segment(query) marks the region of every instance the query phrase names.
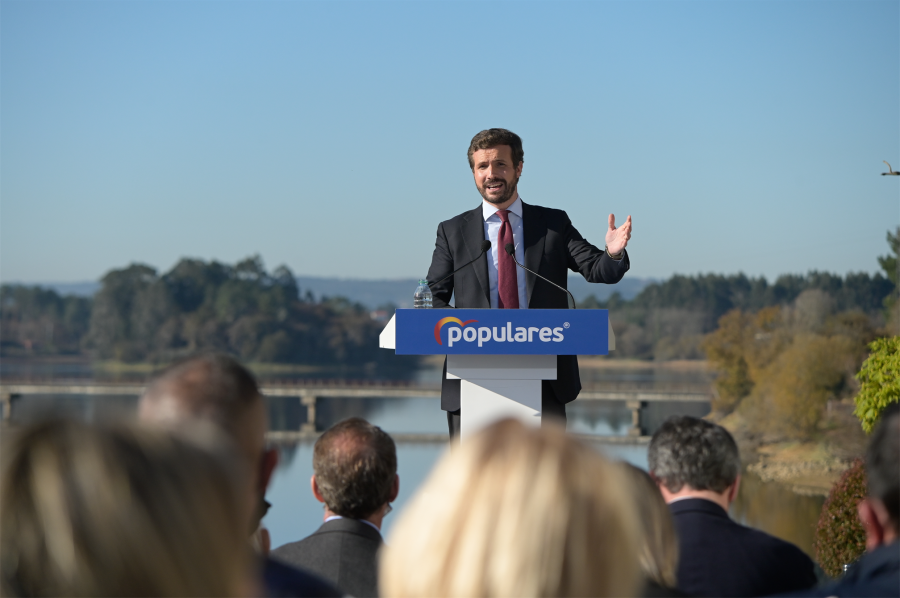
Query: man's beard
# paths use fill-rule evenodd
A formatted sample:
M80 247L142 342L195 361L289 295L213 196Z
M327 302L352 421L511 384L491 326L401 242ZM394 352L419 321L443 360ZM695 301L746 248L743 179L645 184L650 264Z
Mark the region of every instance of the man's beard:
M500 205L511 199L516 192L517 188L518 177L515 177L511 184L507 181L503 179L490 179L486 180L483 187L479 189L479 191L484 199L486 201L495 205ZM501 196L494 198L489 197L487 193L487 185L498 181L502 181L505 186L505 191Z

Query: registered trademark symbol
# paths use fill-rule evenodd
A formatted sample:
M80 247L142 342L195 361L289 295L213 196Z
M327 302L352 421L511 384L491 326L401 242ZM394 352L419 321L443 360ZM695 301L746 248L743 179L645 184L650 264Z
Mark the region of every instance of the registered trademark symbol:
M568 329L569 327L570 329L570 324L567 322L564 323L564 328Z

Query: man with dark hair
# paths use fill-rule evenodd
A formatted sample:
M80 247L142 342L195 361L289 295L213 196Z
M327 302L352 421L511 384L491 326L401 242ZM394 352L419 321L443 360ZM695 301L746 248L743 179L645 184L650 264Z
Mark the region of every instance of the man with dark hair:
M321 575L348 594L360 598L378 595L377 554L383 542L380 531L384 516L391 510L390 504L399 494L399 482L395 444L391 437L379 428L360 418L351 418L333 425L315 443L313 461L314 474L311 479L311 488L315 498L325 506L324 523L314 534L302 540L281 546L272 553L274 557Z
M432 287L434 308L445 308L455 293L455 308L567 309L568 294L519 267L505 249L508 244L514 248L515 260L565 289L569 270L580 273L588 282L616 284L630 268L630 262L625 248L632 233L631 216L618 228L613 214L609 214L605 250L599 249L584 239L574 227L564 211L524 203L518 193L518 183L522 174L524 154L520 137L505 129L494 128L479 132L472 140L467 153L469 165L482 200L479 206L440 224L427 279L435 283L480 255L483 242L489 239L491 247L484 257ZM545 381L542 386L542 415L565 423L565 404L575 400L581 388L577 358L573 355L557 357L557 380ZM447 380L446 365L442 381L441 408L446 411L451 437L460 433L460 380Z
M811 588L816 582L813 563L810 558L792 544L734 522L728 515L728 509L738 492L741 467L738 448L732 436L721 426L690 416L674 416L667 419L653 436L648 451L649 469L672 513L679 540L678 589L693 596L760 596Z
M859 517L866 532L866 553L836 582L802 595L809 596L872 597L900 596L900 518L900 408L896 403L883 412L879 423L873 432L866 456L866 471L868 495L858 506Z
M226 355L210 353L191 357L171 365L152 379L137 405L140 420L164 425L177 426L194 421L211 423L225 433L238 448L241 460L234 465L249 477L251 484L248 488L254 508L247 530L262 556L261 569L262 582L267 596L342 596L341 592L316 576L287 566L268 557L268 532L259 525L269 506L263 497L278 459L277 450L265 446L267 415L263 399L253 375L234 359Z

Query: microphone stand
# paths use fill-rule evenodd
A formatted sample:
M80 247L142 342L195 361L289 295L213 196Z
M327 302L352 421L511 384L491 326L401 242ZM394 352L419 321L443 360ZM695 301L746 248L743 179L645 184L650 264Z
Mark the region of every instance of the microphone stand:
M554 286L567 293L572 301L573 309L577 309L577 306L574 297L570 291L563 287L551 281L545 277L529 269L517 261L515 257L515 250L512 243L507 243L505 246L506 253L510 255L516 264L523 269L531 273Z

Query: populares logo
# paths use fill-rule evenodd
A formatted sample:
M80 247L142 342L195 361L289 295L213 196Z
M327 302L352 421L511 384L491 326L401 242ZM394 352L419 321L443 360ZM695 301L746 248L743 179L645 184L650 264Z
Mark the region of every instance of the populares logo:
M458 318L454 317L447 317L438 321L434 329L434 335L436 340L439 345L442 345L440 334L440 330L445 324L452 323L459 324L462 328L471 323L476 323L478 320L470 320L463 322ZM453 341L449 337L451 336L448 332L448 339L450 345L451 347ZM455 339L459 341L459 338Z
M506 326L494 327L478 327L464 328L468 325L479 321L475 320L468 320L464 322L455 317L446 317L438 321L434 329L435 340L439 345L443 345L441 338L441 329L447 324L458 324L447 329L448 346L452 347L454 343L462 340L466 342L478 342L478 346L482 347L485 342L518 342L529 343L535 341L535 335L540 342L560 342L564 340L563 327L551 328L547 327L517 327L513 329L511 322L507 322ZM568 329L569 323L565 322L564 327Z

